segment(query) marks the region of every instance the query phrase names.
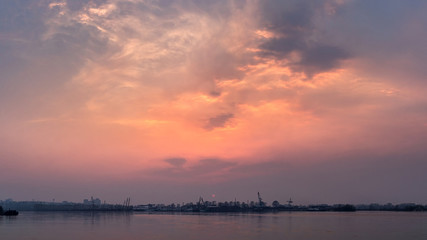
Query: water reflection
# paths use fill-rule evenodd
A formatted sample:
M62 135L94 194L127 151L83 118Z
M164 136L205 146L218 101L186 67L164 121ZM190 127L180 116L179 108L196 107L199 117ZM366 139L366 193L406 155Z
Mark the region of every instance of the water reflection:
M187 240L204 239L236 239L263 239L267 240L284 239L350 239L388 239L392 240L411 239L427 239L427 213L418 214L390 213L302 213L250 214L150 214L107 212L22 212L19 216L11 218L0 217L0 227L1 239L84 239L155 239L159 240L172 239L183 239Z
M29 220L34 222L43 223L56 223L60 222L69 223L78 222L84 225L98 226L108 224L112 221L119 221L124 223L125 225L130 226L132 213L126 212L23 212L22 214Z

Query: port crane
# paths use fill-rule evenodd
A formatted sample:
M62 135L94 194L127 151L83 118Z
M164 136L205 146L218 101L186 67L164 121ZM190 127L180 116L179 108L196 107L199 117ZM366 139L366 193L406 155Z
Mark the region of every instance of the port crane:
M199 206L204 206L205 204L204 200L200 195L198 203Z
M123 206L125 208L129 208L130 207L130 203L131 199L129 196L128 199L127 197L125 201L124 199Z
M290 206L291 206L293 202L291 198L287 201L289 207Z
M264 207L265 206L265 202L263 202L259 192L258 193L259 206L261 207Z

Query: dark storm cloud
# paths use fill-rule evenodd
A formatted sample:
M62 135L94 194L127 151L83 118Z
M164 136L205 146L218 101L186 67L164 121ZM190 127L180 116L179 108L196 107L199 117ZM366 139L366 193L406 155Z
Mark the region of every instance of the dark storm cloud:
M304 72L309 77L317 73L328 71L339 67L341 61L350 57L350 55L345 49L324 42L320 42L314 37L315 29L314 21L316 14L321 14L323 6L327 1L285 1L269 0L260 3L262 15L261 26L274 33L274 37L263 42L260 46L263 56L273 56L280 59L288 58L290 53L296 53L300 55L300 60L293 60L291 66L294 70Z

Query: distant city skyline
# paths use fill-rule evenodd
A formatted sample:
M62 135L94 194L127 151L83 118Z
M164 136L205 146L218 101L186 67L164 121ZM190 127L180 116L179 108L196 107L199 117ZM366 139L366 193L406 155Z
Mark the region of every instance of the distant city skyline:
M207 1L185 0L50 0L34 1L17 0L0 2L0 199L76 201L93 196L111 203L119 203L128 197L134 202L168 203L193 201L201 196L210 201L251 200L261 191L263 198L283 202L291 197L300 204L333 203L427 203L427 50L427 2L420 0L406 1L390 0L362 1L344 0L229 0Z

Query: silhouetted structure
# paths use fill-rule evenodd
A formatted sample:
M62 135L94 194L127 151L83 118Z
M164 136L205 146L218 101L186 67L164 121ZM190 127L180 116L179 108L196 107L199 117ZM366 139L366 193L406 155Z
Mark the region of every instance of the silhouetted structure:
M14 210L10 210L4 211L1 205L0 208L0 215L9 216L16 216L20 213L18 211Z
M108 204L104 202L102 205L101 201L97 197L95 200L92 196L90 200L86 199L81 203L76 203L64 201L65 202L49 202L33 201L15 202L10 199L4 201L0 201L3 206L7 206L10 210L12 208L15 209L25 211L132 211L133 207L130 204L130 198L126 198L123 204Z
M50 202L30 201L16 202L11 199L0 201L0 215L17 215L18 212L14 210L4 212L3 208L10 209L15 209L21 211L125 211L154 212L205 212L209 213L224 212L241 212L245 213L258 212L298 211L339 211L343 212L362 211L427 211L427 205L423 205L412 203L406 203L394 205L390 203L383 205L374 203L366 205L337 204L331 205L325 204L303 205L293 205L294 201L290 198L284 205L280 204L277 200L273 201L271 206L268 206L261 197L260 193L258 193L258 202L253 201L241 202L236 199L232 201L221 202L211 201L206 201L200 196L196 204L192 203L172 204L168 205L162 204L149 204L133 206L130 204L131 198L126 198L122 204L113 204L101 203L101 200L91 197L91 201L86 199L81 203L63 202Z

